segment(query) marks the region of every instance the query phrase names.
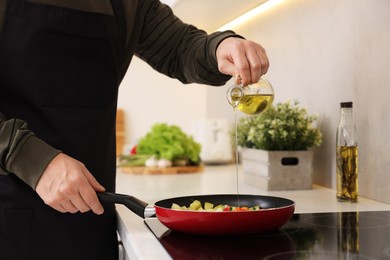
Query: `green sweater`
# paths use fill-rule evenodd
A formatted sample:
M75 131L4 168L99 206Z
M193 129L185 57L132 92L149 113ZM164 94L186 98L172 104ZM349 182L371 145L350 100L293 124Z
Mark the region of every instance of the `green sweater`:
M184 83L200 83L210 85L223 85L230 77L219 72L215 54L218 44L227 37L241 37L230 31L213 33L209 35L193 26L184 23L174 15L169 7L156 0L122 0L125 7L126 34L123 38L125 49L125 57L119 78L123 79L133 55L138 56L159 72L179 80ZM20 119L8 119L0 112L0 174L14 174L34 189L41 175L51 160L59 153L61 148L51 146L28 129L28 124ZM85 12L93 12L108 15L115 15L110 0L29 0L32 2L45 5L53 5L63 8L70 8ZM0 32L4 21L7 0L0 0ZM1 86L8 83L0 81L0 95L4 95Z

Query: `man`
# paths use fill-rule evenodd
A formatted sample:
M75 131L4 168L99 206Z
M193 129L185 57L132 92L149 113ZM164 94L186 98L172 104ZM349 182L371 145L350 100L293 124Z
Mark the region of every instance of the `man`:
M173 15L170 8L156 0L0 0L0 214L0 259L95 259L118 259L115 209L113 205L101 205L95 192L115 190L115 119L118 88L134 54L141 58L158 71L186 83L194 82L211 85L222 85L233 75L245 85L258 81L261 75L267 72L268 60L264 50L259 44L246 40L230 31L215 33L210 35L190 25L185 24Z

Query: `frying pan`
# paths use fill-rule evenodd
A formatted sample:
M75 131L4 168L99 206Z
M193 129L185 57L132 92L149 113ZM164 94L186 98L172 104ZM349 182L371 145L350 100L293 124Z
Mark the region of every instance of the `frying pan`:
M156 202L154 206L150 206L145 202L129 195L105 192L97 194L101 202L122 204L142 218L157 216L160 222L173 231L190 234L207 235L240 235L257 233L277 229L289 221L293 214L295 209L295 203L291 200L279 197L240 194L202 195L179 197L161 200ZM202 202L209 202L215 205L224 204L231 206L237 206L238 202L240 206L259 206L263 209L254 211L232 211L224 212L202 211L178 210L171 209L172 204L175 203L181 206L189 206L194 200L198 200Z

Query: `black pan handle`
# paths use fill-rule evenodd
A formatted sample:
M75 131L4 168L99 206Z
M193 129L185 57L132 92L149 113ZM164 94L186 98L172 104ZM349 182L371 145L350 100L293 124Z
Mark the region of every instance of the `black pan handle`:
M150 217L154 215L155 214L154 207L148 207L148 203L147 203L132 196L128 195L121 194L108 192L98 192L97 195L100 201L103 202L107 202L111 203L122 204L124 205L133 212L139 216L143 218Z

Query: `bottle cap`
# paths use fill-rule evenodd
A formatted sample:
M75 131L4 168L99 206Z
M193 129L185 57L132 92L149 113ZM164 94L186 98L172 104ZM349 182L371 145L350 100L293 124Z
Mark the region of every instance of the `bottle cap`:
M340 104L340 108L352 108L353 106L353 102L341 102Z

